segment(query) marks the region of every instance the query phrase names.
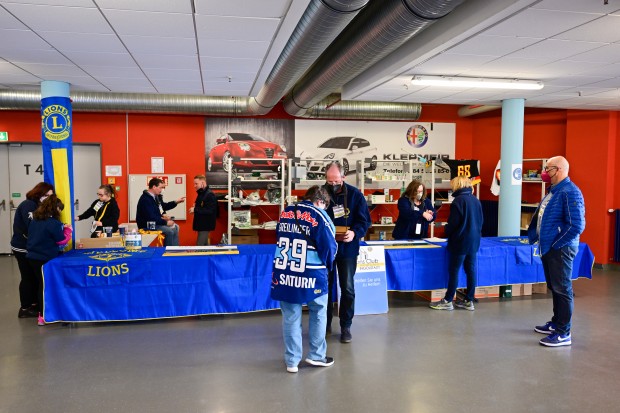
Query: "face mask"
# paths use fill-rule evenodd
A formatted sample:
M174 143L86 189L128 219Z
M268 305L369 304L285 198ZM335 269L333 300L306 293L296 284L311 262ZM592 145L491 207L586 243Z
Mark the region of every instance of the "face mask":
M551 183L551 177L546 170L541 173L541 178L543 182L547 183Z
M416 200L420 201L422 198L422 194L416 194Z
M328 189L329 189L332 195L334 195L341 191L342 185L340 184L334 184L332 185L328 185Z

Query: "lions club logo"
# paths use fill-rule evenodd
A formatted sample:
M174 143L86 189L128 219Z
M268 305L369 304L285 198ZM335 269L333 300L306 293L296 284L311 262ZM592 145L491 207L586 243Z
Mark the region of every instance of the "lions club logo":
M423 147L427 143L428 139L428 132L424 126L420 125L414 125L408 129L407 134L407 141L412 147L417 148Z
M58 142L67 139L70 135L71 120L70 118L68 109L64 106L56 104L47 106L43 111L42 120L42 128L45 137L49 140Z
M128 257L132 256L133 252L132 253L125 251L90 251L85 253L86 256L93 259L107 262Z

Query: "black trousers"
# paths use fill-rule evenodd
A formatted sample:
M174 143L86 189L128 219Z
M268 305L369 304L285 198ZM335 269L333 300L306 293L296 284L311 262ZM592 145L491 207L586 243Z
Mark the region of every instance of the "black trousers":
M43 282L43 278L42 267L47 261L42 261L38 260L28 259L29 264L32 271L37 275L38 279L38 287L37 291L39 312L43 315L44 308L43 291L44 286Z
M24 252L13 251L15 257L18 263L18 267L20 271L21 278L19 286L20 304L22 308L28 308L39 303L38 299L39 277L38 273L33 271Z

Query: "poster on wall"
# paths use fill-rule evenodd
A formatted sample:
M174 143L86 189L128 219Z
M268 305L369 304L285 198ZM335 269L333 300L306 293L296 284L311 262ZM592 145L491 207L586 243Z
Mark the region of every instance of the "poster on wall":
M295 120L295 156L300 158L308 179L324 179L324 166L328 160L340 160L346 173L346 182L355 185L356 181L355 172L357 162L362 161L366 177L372 177L372 183L367 183L366 188L400 187L402 183L397 181L406 175L410 160L414 179L420 179L429 187L431 183L430 160L455 158L455 124L451 123L386 122L354 121ZM447 168L435 167L436 178L450 180L450 174ZM393 185L386 184L386 180L393 180Z
M208 185L212 188L228 188L228 160L232 159L232 174L237 177L250 176L264 178L277 177L280 172L281 159L285 159L293 155L295 150L294 127L294 120L271 119L213 118L206 118L205 123L205 167ZM248 183L247 187L261 187L261 183Z

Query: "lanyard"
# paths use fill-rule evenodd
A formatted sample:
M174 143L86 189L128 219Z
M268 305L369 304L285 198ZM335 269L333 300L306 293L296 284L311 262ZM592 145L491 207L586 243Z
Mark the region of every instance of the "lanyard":
M109 200L105 205L102 211L100 216L97 218L96 219L97 221L101 221L102 217L103 217L108 206L110 202Z

